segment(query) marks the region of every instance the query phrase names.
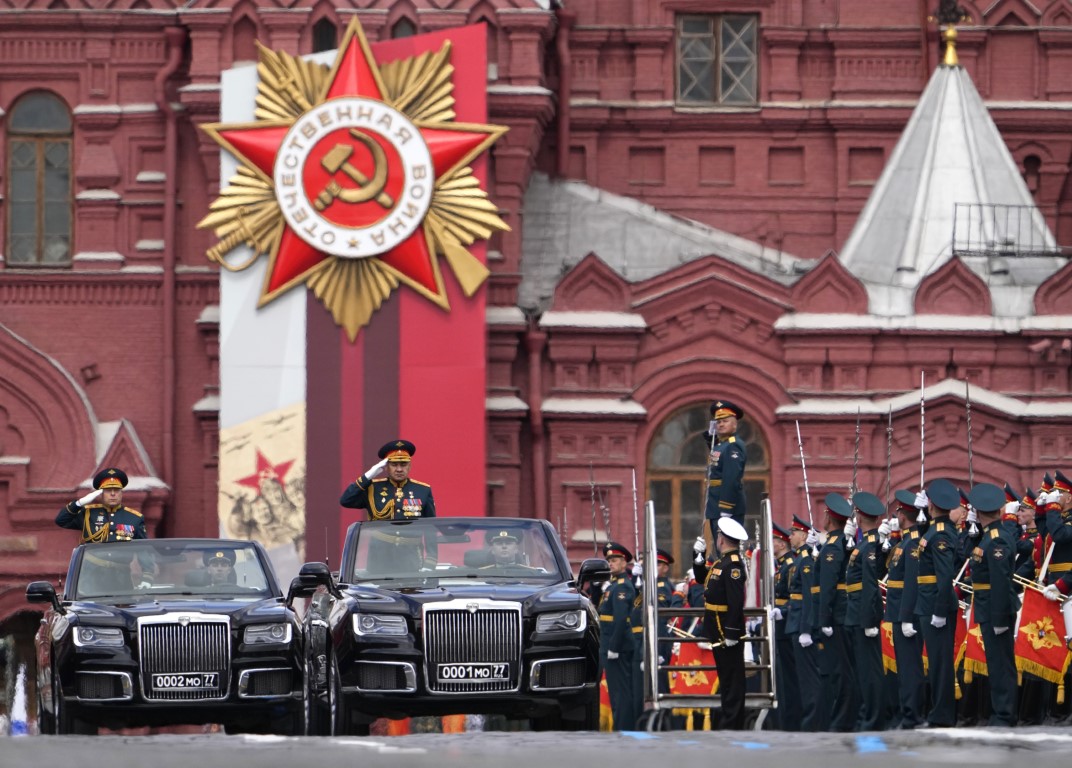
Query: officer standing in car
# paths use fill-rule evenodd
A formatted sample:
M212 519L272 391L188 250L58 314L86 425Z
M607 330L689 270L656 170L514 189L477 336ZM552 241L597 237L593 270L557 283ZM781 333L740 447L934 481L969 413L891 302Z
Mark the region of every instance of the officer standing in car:
M56 516L55 523L60 527L81 531L80 543L97 543L123 541L148 538L143 517L141 513L122 504L123 490L129 483L126 473L119 469L110 467L100 471L93 477L93 491L75 501L68 503ZM101 502L93 503L100 496Z
M404 520L435 516L435 505L431 486L427 483L410 478L411 461L417 449L413 443L399 439L390 442L381 447L378 453L379 461L345 489L340 499L340 505L347 508L366 509L370 520ZM386 468L387 478L380 477Z

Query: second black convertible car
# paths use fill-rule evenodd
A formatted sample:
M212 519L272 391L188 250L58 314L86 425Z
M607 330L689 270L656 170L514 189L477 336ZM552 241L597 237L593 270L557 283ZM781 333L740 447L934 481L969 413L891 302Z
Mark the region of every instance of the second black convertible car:
M576 582L554 529L545 520L435 517L403 521L374 521L352 524L345 539L338 582L321 562L304 565L299 579L313 595L304 621L310 657L310 732L364 734L375 718L470 713L499 713L514 718L530 718L536 729L598 729L599 619L589 599L577 590L577 582L605 580L609 572L605 559L585 560Z
M221 723L230 731L269 732L292 735L304 733L306 709L302 628L286 604L264 549L254 542L200 539L155 539L83 545L75 548L61 597L49 582L33 582L26 587L29 602L49 604L36 639L39 726L42 733L96 733L99 727L112 729L150 725Z

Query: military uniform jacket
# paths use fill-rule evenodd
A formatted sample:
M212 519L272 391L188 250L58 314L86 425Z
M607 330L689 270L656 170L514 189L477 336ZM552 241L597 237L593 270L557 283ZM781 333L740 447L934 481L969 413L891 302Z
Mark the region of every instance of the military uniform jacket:
M371 482L363 475L343 492L339 505L347 508L366 509L370 520L401 520L435 516L435 505L430 484L408 478L402 485L397 485L391 480L379 477Z
M865 533L858 545L849 556L845 579L847 603L845 625L867 628L879 627L883 614L883 607L879 581L885 574L885 562L881 555L881 545L876 528Z
M999 521L989 524L984 530L979 545L973 549L970 566L972 573L974 619L980 623L988 623L995 627L1014 627L1019 601L1012 578L1015 552L1015 543Z
M636 599L636 590L630 579L625 576L615 577L605 588L599 605L600 623L600 651L612 651L620 654L632 651L633 644L630 615Z
M726 639L740 640L744 633L744 610L746 575L742 558L736 550L727 551L709 570L706 581L703 630L704 635L713 642L720 642Z
M918 599L919 545L928 523L912 526L904 536L903 541L904 550L901 558L904 566L903 590L901 594L901 600L899 614L891 620L902 622L913 622L916 618L915 607Z
M1072 571L1072 511L1061 512L1054 510L1049 510L1046 516L1047 543L1042 552L1042 557L1044 561L1050 541L1054 545L1053 552L1046 575L1047 584L1053 583L1061 576Z
M55 520L57 525L64 528L81 531L80 543L98 543L124 541L148 538L142 514L138 511L122 506L110 509L103 504L89 504L84 507L78 507L73 501L59 511Z
M811 633L813 629L811 618L813 613L812 605L818 594L813 595L811 589L814 584L814 562L809 548L805 545L794 552L794 561L789 570L789 585L790 599L785 631L789 634Z
M959 604L952 584L957 572L956 558L958 542L956 528L945 514L934 519L918 545L919 572L917 577L918 591L914 614L921 617L939 616L949 619L955 615Z
M817 566L818 576L818 597L813 627L831 627L835 625L844 625L847 607L845 578L847 562L843 529L828 533L819 555Z
M706 519L716 519L724 515L731 515L739 522L743 522L745 515L745 497L743 485L743 476L747 461L747 456L744 444L732 436L714 445L711 462L708 472L709 485L705 515Z
M891 549L888 564L888 577L886 585L885 602L883 620L895 623L901 623L900 613L905 584L906 556L906 548L911 540L907 531L902 537Z
M783 619L775 622L775 639L784 639L787 635L788 618L790 607L790 583L791 573L795 560L795 553L790 549L778 559L776 577L774 588L775 606L781 609Z

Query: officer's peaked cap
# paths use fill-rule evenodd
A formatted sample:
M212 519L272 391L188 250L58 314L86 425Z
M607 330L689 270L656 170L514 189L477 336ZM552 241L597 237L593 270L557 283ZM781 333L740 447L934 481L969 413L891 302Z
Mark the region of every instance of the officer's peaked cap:
M853 495L852 504L858 513L870 517L875 518L884 516L885 512L885 505L875 494L864 491L860 491Z
M961 505L961 496L956 486L949 479L940 478L931 482L926 491L928 499L938 508L945 511L950 511L957 508Z
M909 490L905 489L895 490L894 497L897 503L906 511L916 512L915 502L916 494Z
M415 445L409 441L398 439L385 444L379 451L378 455L380 459L386 459L392 462L409 462L416 451Z
M740 420L745 416L743 410L735 404L727 400L715 400L711 405L710 410L711 416L716 419L732 416Z
M748 535L744 527L731 517L721 517L718 522L718 528L721 533L731 539L741 542L748 540Z
M94 475L93 484L94 489L123 488L127 486L128 482L128 477L123 471L117 468L106 468Z
M847 520L852 514L852 509L848 501L840 495L835 493L829 493L824 499L824 504L827 512L842 520Z
M604 558L608 559L612 557L622 557L627 561L633 561L633 554L624 546L616 542L607 542L603 548L603 552Z
M987 483L981 483L974 486L970 491L969 498L970 503L978 512L986 514L997 512L1007 503L1004 491L995 484Z

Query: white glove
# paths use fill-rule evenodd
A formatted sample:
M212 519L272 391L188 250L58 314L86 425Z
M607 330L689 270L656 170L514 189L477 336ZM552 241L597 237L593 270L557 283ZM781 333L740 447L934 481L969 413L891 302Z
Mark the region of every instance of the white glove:
M619 654L620 653L608 650L607 653L607 658L610 660L614 660L619 658Z
M1043 504L1055 503L1059 503L1060 492L1055 489L1044 493L1038 497L1037 501Z
M810 647L813 643L812 636L808 633L801 633L798 638L798 642L802 648Z
M724 647L732 647L738 644L739 641L737 640L726 638L722 643Z
M905 637L910 638L917 634L917 630L912 622L901 622L901 629L902 633Z
M994 630L995 635L999 635L1003 634L1008 631L1009 627L995 627Z
M365 476L370 480L373 480L381 475L387 463L387 459L384 459L374 465L365 472Z
M978 516L977 512L973 506L969 505L966 519L969 524L973 524L978 523Z
M1062 599L1062 594L1056 584L1049 584L1042 591L1043 595L1049 600L1054 601L1058 601Z
M642 659L639 663L639 670L643 672L645 668L644 662Z
M890 520L883 520L883 521L878 528L878 533L880 537L884 538L888 538L889 535L892 529L891 530Z
M81 507L91 502L100 496L104 492L100 489L95 489L77 500L75 503L76 506Z
M693 545L693 551L698 554L702 554L706 552L706 539L702 536L698 536L695 541Z
M864 634L866 637L873 638L878 636L879 632L879 627L870 627L864 629Z
M822 627L821 632L827 637L831 637L833 633L833 627Z
M891 533L900 531L899 525L899 521L897 517L894 517L889 520L890 530Z
M918 509L929 509L929 500L925 491L926 490L922 490L915 495L914 506Z
M1004 515L1018 515L1020 506L1020 503L1017 501L1012 501L1007 503L1004 507L1003 512Z
M821 537L818 531L812 528L807 534L806 543L809 548L814 548L820 546L821 542Z
M640 578L643 574L643 566L641 562L635 562L632 568L632 575L636 578Z
M932 627L939 628L944 628L947 622L947 618L940 616L932 615L930 623Z
M783 620L783 615L781 610L778 606L772 609L772 617L775 621L779 621Z
M858 526L854 518L849 518L844 529L845 537L847 541L854 541Z

